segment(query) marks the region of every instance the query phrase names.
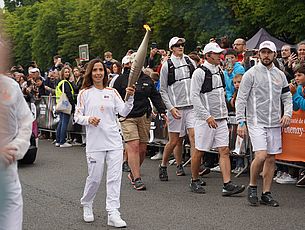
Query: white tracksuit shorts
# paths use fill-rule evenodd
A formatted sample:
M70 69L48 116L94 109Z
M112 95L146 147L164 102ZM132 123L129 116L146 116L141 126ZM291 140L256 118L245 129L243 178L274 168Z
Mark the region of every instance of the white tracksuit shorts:
M23 206L22 191L21 186L17 172L16 175L11 177L8 177L5 183L5 193L4 206L0 213L0 230L21 230L22 228L23 214Z
M110 151L92 152L86 154L87 158L88 170L88 177L87 177L83 195L81 199L81 205L92 205L100 184L103 175L104 165L105 161L107 165L106 188L107 193L106 198L106 212L113 212L117 211L120 207L120 196L121 182L122 172L123 154L123 150L114 150Z

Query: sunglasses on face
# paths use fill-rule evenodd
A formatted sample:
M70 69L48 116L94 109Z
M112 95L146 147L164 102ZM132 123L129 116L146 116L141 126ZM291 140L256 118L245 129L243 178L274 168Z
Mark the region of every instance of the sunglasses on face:
M183 43L178 43L180 44L176 44L171 47L184 47L185 44Z

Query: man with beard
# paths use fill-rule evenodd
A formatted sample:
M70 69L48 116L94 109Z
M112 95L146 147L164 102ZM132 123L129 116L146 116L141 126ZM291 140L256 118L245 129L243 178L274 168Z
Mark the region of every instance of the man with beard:
M259 47L259 53L260 63L247 71L242 79L236 101L236 119L239 124L237 131L239 136L244 137L247 129L245 123L247 122L248 131L253 147L255 153L255 157L251 164L250 173L250 183L248 189L248 200L251 206L256 206L259 202L257 192L257 177L263 168L263 188L260 203L269 206L276 207L280 205L271 195L271 185L275 167L275 155L282 153L281 128L289 127L292 113L292 97L290 93L288 83L284 73L277 68L272 62L276 57L276 47L274 43L270 41L263 41ZM284 114L281 118L281 100L284 106Z

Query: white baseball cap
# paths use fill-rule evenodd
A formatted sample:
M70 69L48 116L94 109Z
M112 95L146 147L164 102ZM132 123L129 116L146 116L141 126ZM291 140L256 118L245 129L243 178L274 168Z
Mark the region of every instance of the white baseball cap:
M259 51L264 48L266 48L272 51L272 52L276 52L277 50L275 44L271 41L266 41L262 42L259 46Z
M29 68L29 73L33 73L37 72L41 73L40 72L38 68L31 68L30 70Z
M122 64L128 64L130 61L130 56L124 56L122 60Z
M185 43L186 40L184 38L174 37L170 39L172 40L169 41L169 48L171 49L172 46L178 43L178 41L182 41L180 42Z
M211 42L207 44L204 48L203 53L204 55L210 52L219 53L221 53L225 50L221 48L220 47L216 42Z

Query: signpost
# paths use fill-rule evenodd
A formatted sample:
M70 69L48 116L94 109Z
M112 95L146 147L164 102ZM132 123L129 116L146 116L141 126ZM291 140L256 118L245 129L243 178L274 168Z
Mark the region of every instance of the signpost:
M84 45L79 45L79 55L80 61L89 61L89 49L88 44L82 44Z

